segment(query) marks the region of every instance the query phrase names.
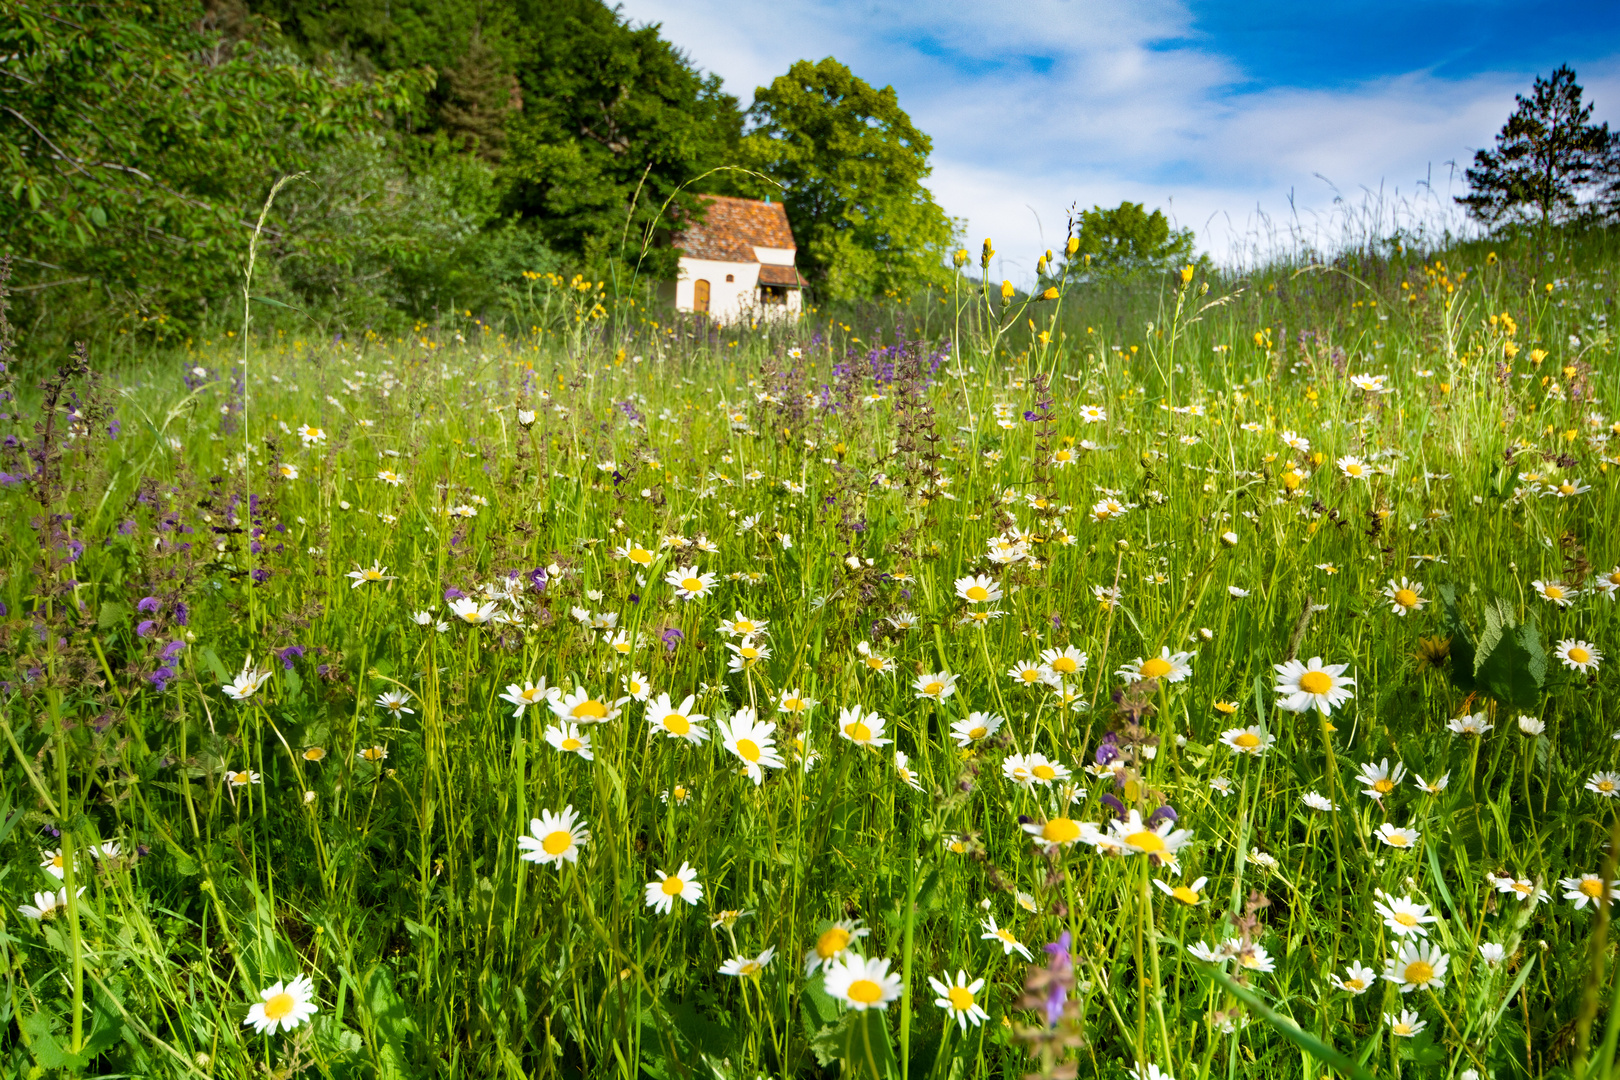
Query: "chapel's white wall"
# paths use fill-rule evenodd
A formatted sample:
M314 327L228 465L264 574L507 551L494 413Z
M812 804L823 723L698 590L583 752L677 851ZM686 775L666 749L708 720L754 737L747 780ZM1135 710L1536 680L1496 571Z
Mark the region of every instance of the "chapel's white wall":
M719 321L734 321L754 307L759 273L759 264L697 259L681 255L679 259L679 274L675 291L675 305L678 310L694 311L694 283L701 278L710 282L710 316ZM729 273L735 278L731 283L724 280Z

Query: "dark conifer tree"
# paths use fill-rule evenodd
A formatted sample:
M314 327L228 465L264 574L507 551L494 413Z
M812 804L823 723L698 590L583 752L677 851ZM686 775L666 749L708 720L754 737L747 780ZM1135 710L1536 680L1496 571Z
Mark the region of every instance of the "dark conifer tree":
M1495 148L1479 150L1466 174L1471 193L1457 198L1473 217L1490 226L1515 220L1533 220L1544 227L1584 215L1591 207L1583 199L1615 159L1617 138L1605 124L1592 124L1593 104L1584 101L1574 70L1564 64L1546 78L1537 77L1530 96L1516 95L1517 107L1497 136Z

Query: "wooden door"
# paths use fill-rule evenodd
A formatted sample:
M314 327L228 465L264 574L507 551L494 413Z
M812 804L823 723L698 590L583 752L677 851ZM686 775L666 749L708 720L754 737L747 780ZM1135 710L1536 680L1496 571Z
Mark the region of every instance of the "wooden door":
M694 294L693 311L706 314L710 308L710 282L705 279L699 279L694 282Z

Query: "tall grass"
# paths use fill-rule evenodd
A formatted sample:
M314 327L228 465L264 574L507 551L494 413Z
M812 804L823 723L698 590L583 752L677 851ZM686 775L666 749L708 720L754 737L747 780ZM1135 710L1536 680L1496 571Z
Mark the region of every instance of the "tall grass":
M1126 1075L1219 1075L1608 1076L1614 1045L1605 914L1566 899L1558 879L1616 875L1604 843L1620 805L1587 780L1614 767L1617 705L1607 660L1577 673L1553 655L1561 639L1614 649L1616 534L1612 253L1594 246L1556 255L1530 247L1447 251L1125 287L1073 284L1058 301L1007 301L975 284L860 318L715 330L647 311L610 323L590 282L536 284L551 319L540 336L468 323L421 328L413 339L221 338L109 381L75 360L18 404L4 470L4 867L5 1068L16 1075L393 1076ZM1189 832L1174 866L1107 842L1043 848L1024 827L1130 817ZM890 961L901 996L863 1012L805 958L842 919L850 954ZM1276 664L1319 657L1356 681L1331 714L1281 711ZM1354 961L1377 971L1414 940L1447 956L1443 987L1339 989ZM262 992L301 974L313 980L315 1017L269 1036L243 1025ZM783 765L750 780L720 734L749 708L771 723ZM573 863L524 860L531 822L571 806L590 832ZM541 681L617 713L568 733L542 690L524 709L501 695ZM929 984L961 970L989 1020L960 1024ZM1398 937L1372 905L1408 897L1434 915L1425 939ZM664 692L678 713L706 715L702 744L655 732L648 715ZM658 914L644 895L688 863L703 896ZM1192 653L1185 680L1121 678L1164 650ZM1357 769L1387 759L1412 773L1378 800L1363 793ZM1029 683L1013 673L1067 647L1085 664ZM1032 753L1068 768L1071 785L1008 775ZM857 706L887 720L880 750L847 738ZM665 575L688 567L717 576L699 599L680 599ZM951 726L977 712L1005 721L962 747ZM1531 656L1474 671L1505 632ZM35 920L17 907L64 886L61 908ZM978 603L957 580L982 573L1004 596ZM500 615L475 626L451 613L470 598ZM1534 581L1580 592L1568 608L1543 599ZM1404 848L1378 839L1384 823L1416 831ZM1447 722L1477 714L1484 736L1454 735ZM1269 751L1247 755L1233 730L1251 727ZM1492 885L1496 876L1533 882L1530 900ZM752 637L720 631L735 618L768 625ZM1396 589L1413 588L1422 605L1397 615ZM776 954L740 977L722 964ZM585 734L592 759L555 745ZM769 646L753 663L726 646ZM38 864L63 851L60 881Z

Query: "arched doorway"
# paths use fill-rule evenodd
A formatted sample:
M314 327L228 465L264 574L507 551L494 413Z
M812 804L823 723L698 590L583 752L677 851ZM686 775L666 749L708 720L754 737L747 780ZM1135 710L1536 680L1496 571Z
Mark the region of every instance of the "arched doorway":
M694 282L693 305L694 312L707 313L710 308L710 282L705 279L699 279Z

